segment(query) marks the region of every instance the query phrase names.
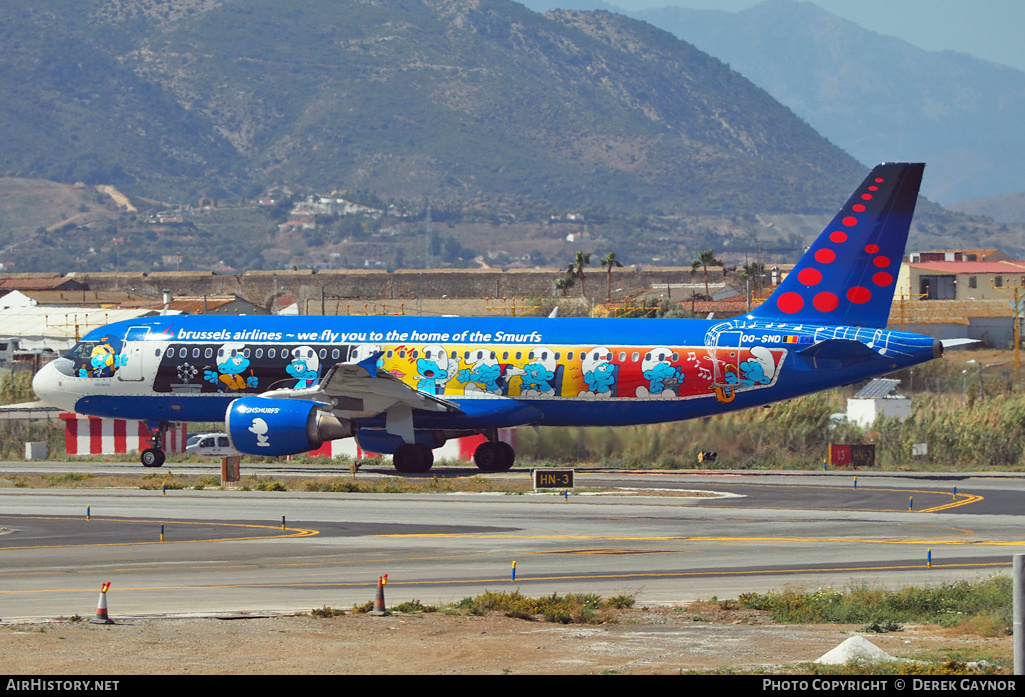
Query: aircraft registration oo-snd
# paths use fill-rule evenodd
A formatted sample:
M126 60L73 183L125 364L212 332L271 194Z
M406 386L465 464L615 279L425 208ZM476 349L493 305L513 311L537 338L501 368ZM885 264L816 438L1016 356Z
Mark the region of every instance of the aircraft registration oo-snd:
M390 454L401 472L424 472L433 464L432 450L451 438L481 433L488 437L474 453L481 470L497 471L511 468L516 453L496 436L499 428L528 425L605 427L675 421L757 406L852 383L942 356L942 343L930 337L885 329L924 167L921 163L877 165L769 299L751 313L727 320L650 320L560 318L164 316L112 324L89 333L69 353L44 367L33 380L34 391L47 403L85 415L148 420L154 438L141 457L144 466L163 464L163 438L170 421L224 421L233 447L243 454L279 456L314 450L328 440L354 436L365 451Z

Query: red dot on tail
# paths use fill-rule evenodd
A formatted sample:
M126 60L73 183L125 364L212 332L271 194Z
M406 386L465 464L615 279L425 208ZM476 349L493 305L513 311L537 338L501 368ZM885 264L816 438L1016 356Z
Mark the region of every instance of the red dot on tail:
M884 256L878 256L873 259L873 264L880 268L885 268L890 265L890 259Z
M816 309L822 312L830 312L836 309L839 303L839 300L835 294L828 292L821 292L816 295L813 300L813 304Z
M865 247L865 252L872 254L879 252L879 246L874 244L870 244Z
M875 181L877 183L883 183L885 179L881 178L876 178Z
M793 314L801 310L804 305L804 299L799 294L792 292L788 292L781 295L777 303L778 308L783 312L789 314Z
M856 204L852 206L852 210L855 212L863 212L866 210L866 206L863 204Z
M818 262L824 264L828 264L834 261L837 255L830 249L822 248L815 252L814 259Z
M867 194L862 194L861 198L864 200L869 201L867 200L872 200L873 196L872 194L866 193Z
M856 217L850 216L843 218L842 223L845 226L851 227L856 225L858 221Z
M870 191L877 191L878 189L878 187L873 185L874 186L869 186L868 189Z
M812 286L818 284L822 279L822 273L816 269L812 268L804 268L798 274L798 280L803 284L807 286Z
M871 299L871 291L867 288L859 286L856 286L849 289L846 294L849 301L855 304L863 304L867 302Z
M893 282L893 277L890 273L886 272L879 272L873 275L873 282L877 285L881 287L885 287L891 285Z
M829 239L833 242L839 244L845 242L848 238L846 233L842 231L835 231L830 234Z

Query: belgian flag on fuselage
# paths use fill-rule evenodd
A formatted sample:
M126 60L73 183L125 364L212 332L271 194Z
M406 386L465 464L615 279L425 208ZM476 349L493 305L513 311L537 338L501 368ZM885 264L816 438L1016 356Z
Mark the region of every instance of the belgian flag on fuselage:
M859 326L882 328L886 326L924 169L922 163L884 163L875 167L768 300L749 314L753 317L798 323Z

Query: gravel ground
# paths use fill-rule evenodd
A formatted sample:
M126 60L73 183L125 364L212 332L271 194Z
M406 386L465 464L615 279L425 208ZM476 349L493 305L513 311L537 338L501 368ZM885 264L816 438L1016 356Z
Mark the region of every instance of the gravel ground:
M0 623L0 673L9 675L304 674L590 674L602 673L654 674L725 669L771 672L779 667L813 661L858 631L859 627L831 625L773 625L758 611L726 611L694 606L675 608L644 608L619 611L615 623L599 625L558 625L499 616L473 617L434 613L377 617L350 615L323 619L310 616L238 616L187 618L156 617L116 618L113 626L66 622L22 624ZM1010 666L1011 638L986 639L926 626L908 626L902 632L864 635L873 643L894 656L948 655L966 651L1005 657Z

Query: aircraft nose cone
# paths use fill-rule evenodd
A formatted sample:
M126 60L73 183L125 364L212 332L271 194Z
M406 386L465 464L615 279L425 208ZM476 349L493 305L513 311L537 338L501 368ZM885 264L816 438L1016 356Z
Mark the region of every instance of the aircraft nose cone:
M43 367L33 378L32 387L38 399L51 406L69 410L73 410L75 397L63 390L63 381L67 378L57 368L55 361Z

